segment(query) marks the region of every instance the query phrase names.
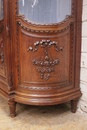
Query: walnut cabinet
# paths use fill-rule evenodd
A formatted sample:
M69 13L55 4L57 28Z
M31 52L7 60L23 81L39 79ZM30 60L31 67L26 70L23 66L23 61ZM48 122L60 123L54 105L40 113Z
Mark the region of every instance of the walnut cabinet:
M52 105L64 103L71 101L71 111L76 113L77 102L81 95L79 83L80 83L80 63L81 41L81 29L82 7L82 0L0 0L0 91L1 95L7 99L10 110L11 117L14 117L16 114L16 103L20 103L32 105L37 105L41 106Z

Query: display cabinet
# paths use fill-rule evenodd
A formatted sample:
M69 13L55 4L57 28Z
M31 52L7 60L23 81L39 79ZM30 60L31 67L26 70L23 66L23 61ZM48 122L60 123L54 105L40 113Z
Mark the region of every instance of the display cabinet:
M10 107L10 114L13 118L16 114L16 103L21 103L31 105L36 105L43 106L59 104L71 101L71 108L72 112L76 112L77 102L81 95L79 83L80 83L80 63L81 41L81 34L82 4L82 0L13 0L0 0L0 91L2 95L8 99L9 109Z

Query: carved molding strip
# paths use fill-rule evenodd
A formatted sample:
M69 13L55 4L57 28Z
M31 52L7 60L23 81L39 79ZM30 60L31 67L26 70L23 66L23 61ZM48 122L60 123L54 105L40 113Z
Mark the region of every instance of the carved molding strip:
M20 27L21 25L21 28L28 32L37 33L62 33L66 31L68 28L69 30L69 28L72 23L71 21L65 28L64 28L60 30L34 30L29 28L24 25L19 21L17 21L17 23Z
M58 47L57 42L56 41L46 40L41 40L43 41L38 41L34 43L34 48L30 46L29 47L27 51L30 52L30 51L34 53L34 52L38 51L40 45L41 49L42 47L44 51L44 56L45 54L44 58L40 58L39 60L35 59L32 60L33 65L36 66L36 69L40 74L41 79L48 80L50 77L50 73L54 72L55 70L55 68L54 67L60 63L58 62L60 62L58 58L55 59L51 58L50 57L48 53L49 47L50 49L53 45L56 52L57 51L58 52L63 51L63 47Z
M19 48L18 44L19 44L18 40L19 32L18 27L17 25L16 32L16 44L17 42L16 47L17 59L17 70L18 82L20 85L20 75L19 77L20 73L20 69L19 64L20 66L19 59Z
M71 41L69 42L71 42L70 46L71 50L70 55L71 58L70 61L71 59L70 64L70 82L72 82L73 77L72 76L73 74L71 73L74 73L73 66L73 62L74 52L73 54L75 41L74 38L74 24L71 24L70 28L71 32Z
M30 90L42 91L49 90L56 89L67 86L69 86L73 83L69 83L68 81L64 84L62 84L58 86L59 85L52 87L33 87L32 85L32 87L21 85L19 86L22 88Z

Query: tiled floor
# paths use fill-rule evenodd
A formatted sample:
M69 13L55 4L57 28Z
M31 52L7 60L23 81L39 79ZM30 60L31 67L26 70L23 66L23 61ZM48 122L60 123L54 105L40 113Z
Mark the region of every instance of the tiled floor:
M85 114L81 114L78 112L75 114L73 114L71 113L69 108L65 105L60 105L48 107L39 107L29 106L21 104L17 104L17 116L14 118L10 118L9 113L8 105L6 101L1 97L0 98L0 130L87 130L87 115Z

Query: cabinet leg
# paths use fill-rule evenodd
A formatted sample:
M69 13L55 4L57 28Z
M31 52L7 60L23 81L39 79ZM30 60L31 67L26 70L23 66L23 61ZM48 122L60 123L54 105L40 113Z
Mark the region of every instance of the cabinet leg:
M10 111L10 115L13 119L16 115L16 102L10 99L9 99L8 103Z
M71 112L74 113L76 112L77 108L77 101L79 100L75 99L73 100L71 100Z

